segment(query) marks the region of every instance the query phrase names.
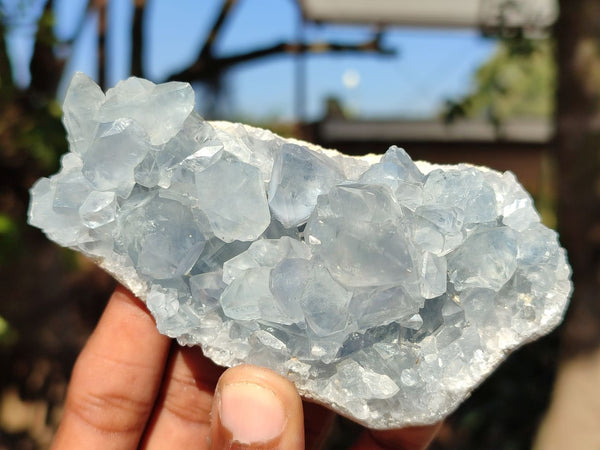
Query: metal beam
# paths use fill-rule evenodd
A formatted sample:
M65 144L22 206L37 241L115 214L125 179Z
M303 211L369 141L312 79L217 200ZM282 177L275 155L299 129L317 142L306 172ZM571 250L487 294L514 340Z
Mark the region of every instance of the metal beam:
M429 27L438 28L480 28L489 29L496 26L532 28L531 27L549 28L554 22L558 14L557 0L384 0L298 0L305 20L317 22L327 22Z

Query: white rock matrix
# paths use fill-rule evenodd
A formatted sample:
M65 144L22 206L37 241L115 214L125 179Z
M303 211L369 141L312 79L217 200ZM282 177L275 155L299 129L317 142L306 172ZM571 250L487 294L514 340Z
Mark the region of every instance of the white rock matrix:
M403 149L393 146L380 158L356 159L240 124L204 121L194 110L194 92L188 83L158 84L132 77L104 93L92 80L78 72L70 83L64 104L64 120L70 146L58 175L38 180L31 190L29 221L57 243L77 250L92 258L147 303L160 331L186 345L201 345L205 354L220 365L231 366L245 362L269 367L293 380L301 394L369 427L383 429L436 422L457 407L510 350L549 331L560 322L571 292L570 269L555 232L542 225L530 197L511 174L468 166L438 166L413 162Z

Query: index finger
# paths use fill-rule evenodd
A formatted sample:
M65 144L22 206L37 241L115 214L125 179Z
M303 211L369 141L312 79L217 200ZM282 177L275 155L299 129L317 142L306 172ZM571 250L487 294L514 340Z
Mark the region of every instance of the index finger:
M154 404L161 381L171 341L158 333L153 319L141 301L123 287L117 287L110 299L101 319L76 362L72 375L63 417L53 445L54 449L136 449Z

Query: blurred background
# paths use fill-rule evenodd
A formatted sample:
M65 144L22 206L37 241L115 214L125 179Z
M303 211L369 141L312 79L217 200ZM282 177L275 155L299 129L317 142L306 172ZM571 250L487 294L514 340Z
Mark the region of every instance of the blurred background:
M600 273L600 0L241 0L0 0L0 449L47 449L61 414L66 387L74 360L97 320L115 282L80 255L54 245L26 223L29 188L37 178L54 173L67 146L61 119L61 100L74 70L85 71L105 89L133 74L156 81L178 80L191 82L196 91L198 111L206 118L247 122L352 154L382 153L393 143L404 147L415 158L441 163L468 162L514 172L533 196L546 224L558 229L574 270L575 293L564 325L554 333L516 351L445 423L433 449L600 448L600 388L600 304L598 297ZM359 428L341 418L327 448L345 448Z

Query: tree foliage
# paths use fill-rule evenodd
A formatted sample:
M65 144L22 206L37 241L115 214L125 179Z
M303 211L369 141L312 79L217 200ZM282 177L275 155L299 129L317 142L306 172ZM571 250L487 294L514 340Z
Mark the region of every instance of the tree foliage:
M548 39L535 41L520 39L500 41L496 51L490 60L483 64L477 71L474 77L474 87L470 93L457 101L449 101L445 113L445 119L450 120L460 117L483 117L495 124L499 124L509 118L522 117L531 117L550 118L554 110L554 95L556 80L556 71L553 56L553 42Z

